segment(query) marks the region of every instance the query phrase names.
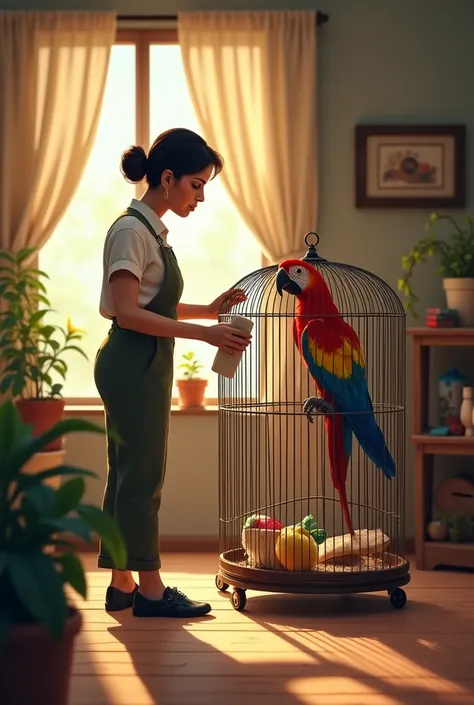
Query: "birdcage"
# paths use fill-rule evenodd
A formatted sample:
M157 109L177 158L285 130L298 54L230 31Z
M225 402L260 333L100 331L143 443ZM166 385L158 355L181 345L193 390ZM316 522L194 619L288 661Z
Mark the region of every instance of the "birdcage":
M405 541L405 311L396 293L381 278L360 268L327 260L317 254L318 234L309 232L304 239L308 250L303 258L262 268L244 277L234 286L243 290L247 298L219 320L229 322L236 313L253 321L252 341L232 378L219 377L219 564L215 586L222 592L232 587L232 605L239 611L246 607L246 590L285 593L330 594L384 591L398 610L406 604L405 586L410 580Z

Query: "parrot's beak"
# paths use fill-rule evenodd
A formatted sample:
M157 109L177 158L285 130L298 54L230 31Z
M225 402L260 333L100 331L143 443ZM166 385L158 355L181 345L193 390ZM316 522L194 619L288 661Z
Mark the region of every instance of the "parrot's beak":
M299 285L291 279L286 270L280 268L277 273L276 278L276 286L278 294L282 297L283 290L290 294L297 295L301 293L301 289Z

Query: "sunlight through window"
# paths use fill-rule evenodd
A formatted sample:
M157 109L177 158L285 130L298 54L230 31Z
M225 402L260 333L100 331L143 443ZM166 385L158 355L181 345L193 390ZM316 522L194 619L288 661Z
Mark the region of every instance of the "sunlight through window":
M79 187L64 216L40 254L40 267L49 274L48 293L55 313L50 316L51 322L64 324L69 315L75 325L88 331L82 343L90 362L73 353L68 359L69 369L64 391L65 397L82 398L98 397L93 377L93 364L98 347L108 331L109 323L99 315L98 307L102 274L102 248L107 229L135 195L133 187L126 183L119 171L121 151L136 140L136 127L140 117L135 110L135 45L117 44L113 49L97 138ZM206 187L206 200L191 217L183 220L169 213L163 219L170 231L169 240L177 255L183 274L185 285L182 300L187 303L208 303L246 274L261 267L261 250L225 190L219 177ZM186 127L200 132L187 87L179 46L172 44L151 44L150 49L150 141L162 131L172 127ZM204 366L203 374L209 379L207 398L216 398L218 393L218 377L210 370L216 350L204 343L177 339L176 344L175 366L180 365L182 353L193 350Z

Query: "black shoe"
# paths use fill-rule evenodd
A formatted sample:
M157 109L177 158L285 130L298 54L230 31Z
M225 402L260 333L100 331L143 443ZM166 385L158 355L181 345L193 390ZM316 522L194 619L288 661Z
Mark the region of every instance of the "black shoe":
M138 589L138 585L136 583L133 592L124 592L115 587L109 586L106 591L105 608L107 612L120 611L132 607L134 596Z
M189 618L204 616L210 612L212 608L209 604L201 602L196 602L189 599L181 592L175 588L171 588L167 587L164 592L163 598L159 600L151 600L146 598L139 592L135 592L133 603L133 615L137 617L166 617Z

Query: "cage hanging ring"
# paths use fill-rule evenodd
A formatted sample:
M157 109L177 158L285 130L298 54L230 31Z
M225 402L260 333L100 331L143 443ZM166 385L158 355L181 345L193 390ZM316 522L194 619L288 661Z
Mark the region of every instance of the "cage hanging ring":
M315 247L319 244L320 239L318 234L314 231L310 231L305 235L304 240L305 244L310 248L311 244ZM315 242L311 243L310 242L309 240L310 236L314 236Z

